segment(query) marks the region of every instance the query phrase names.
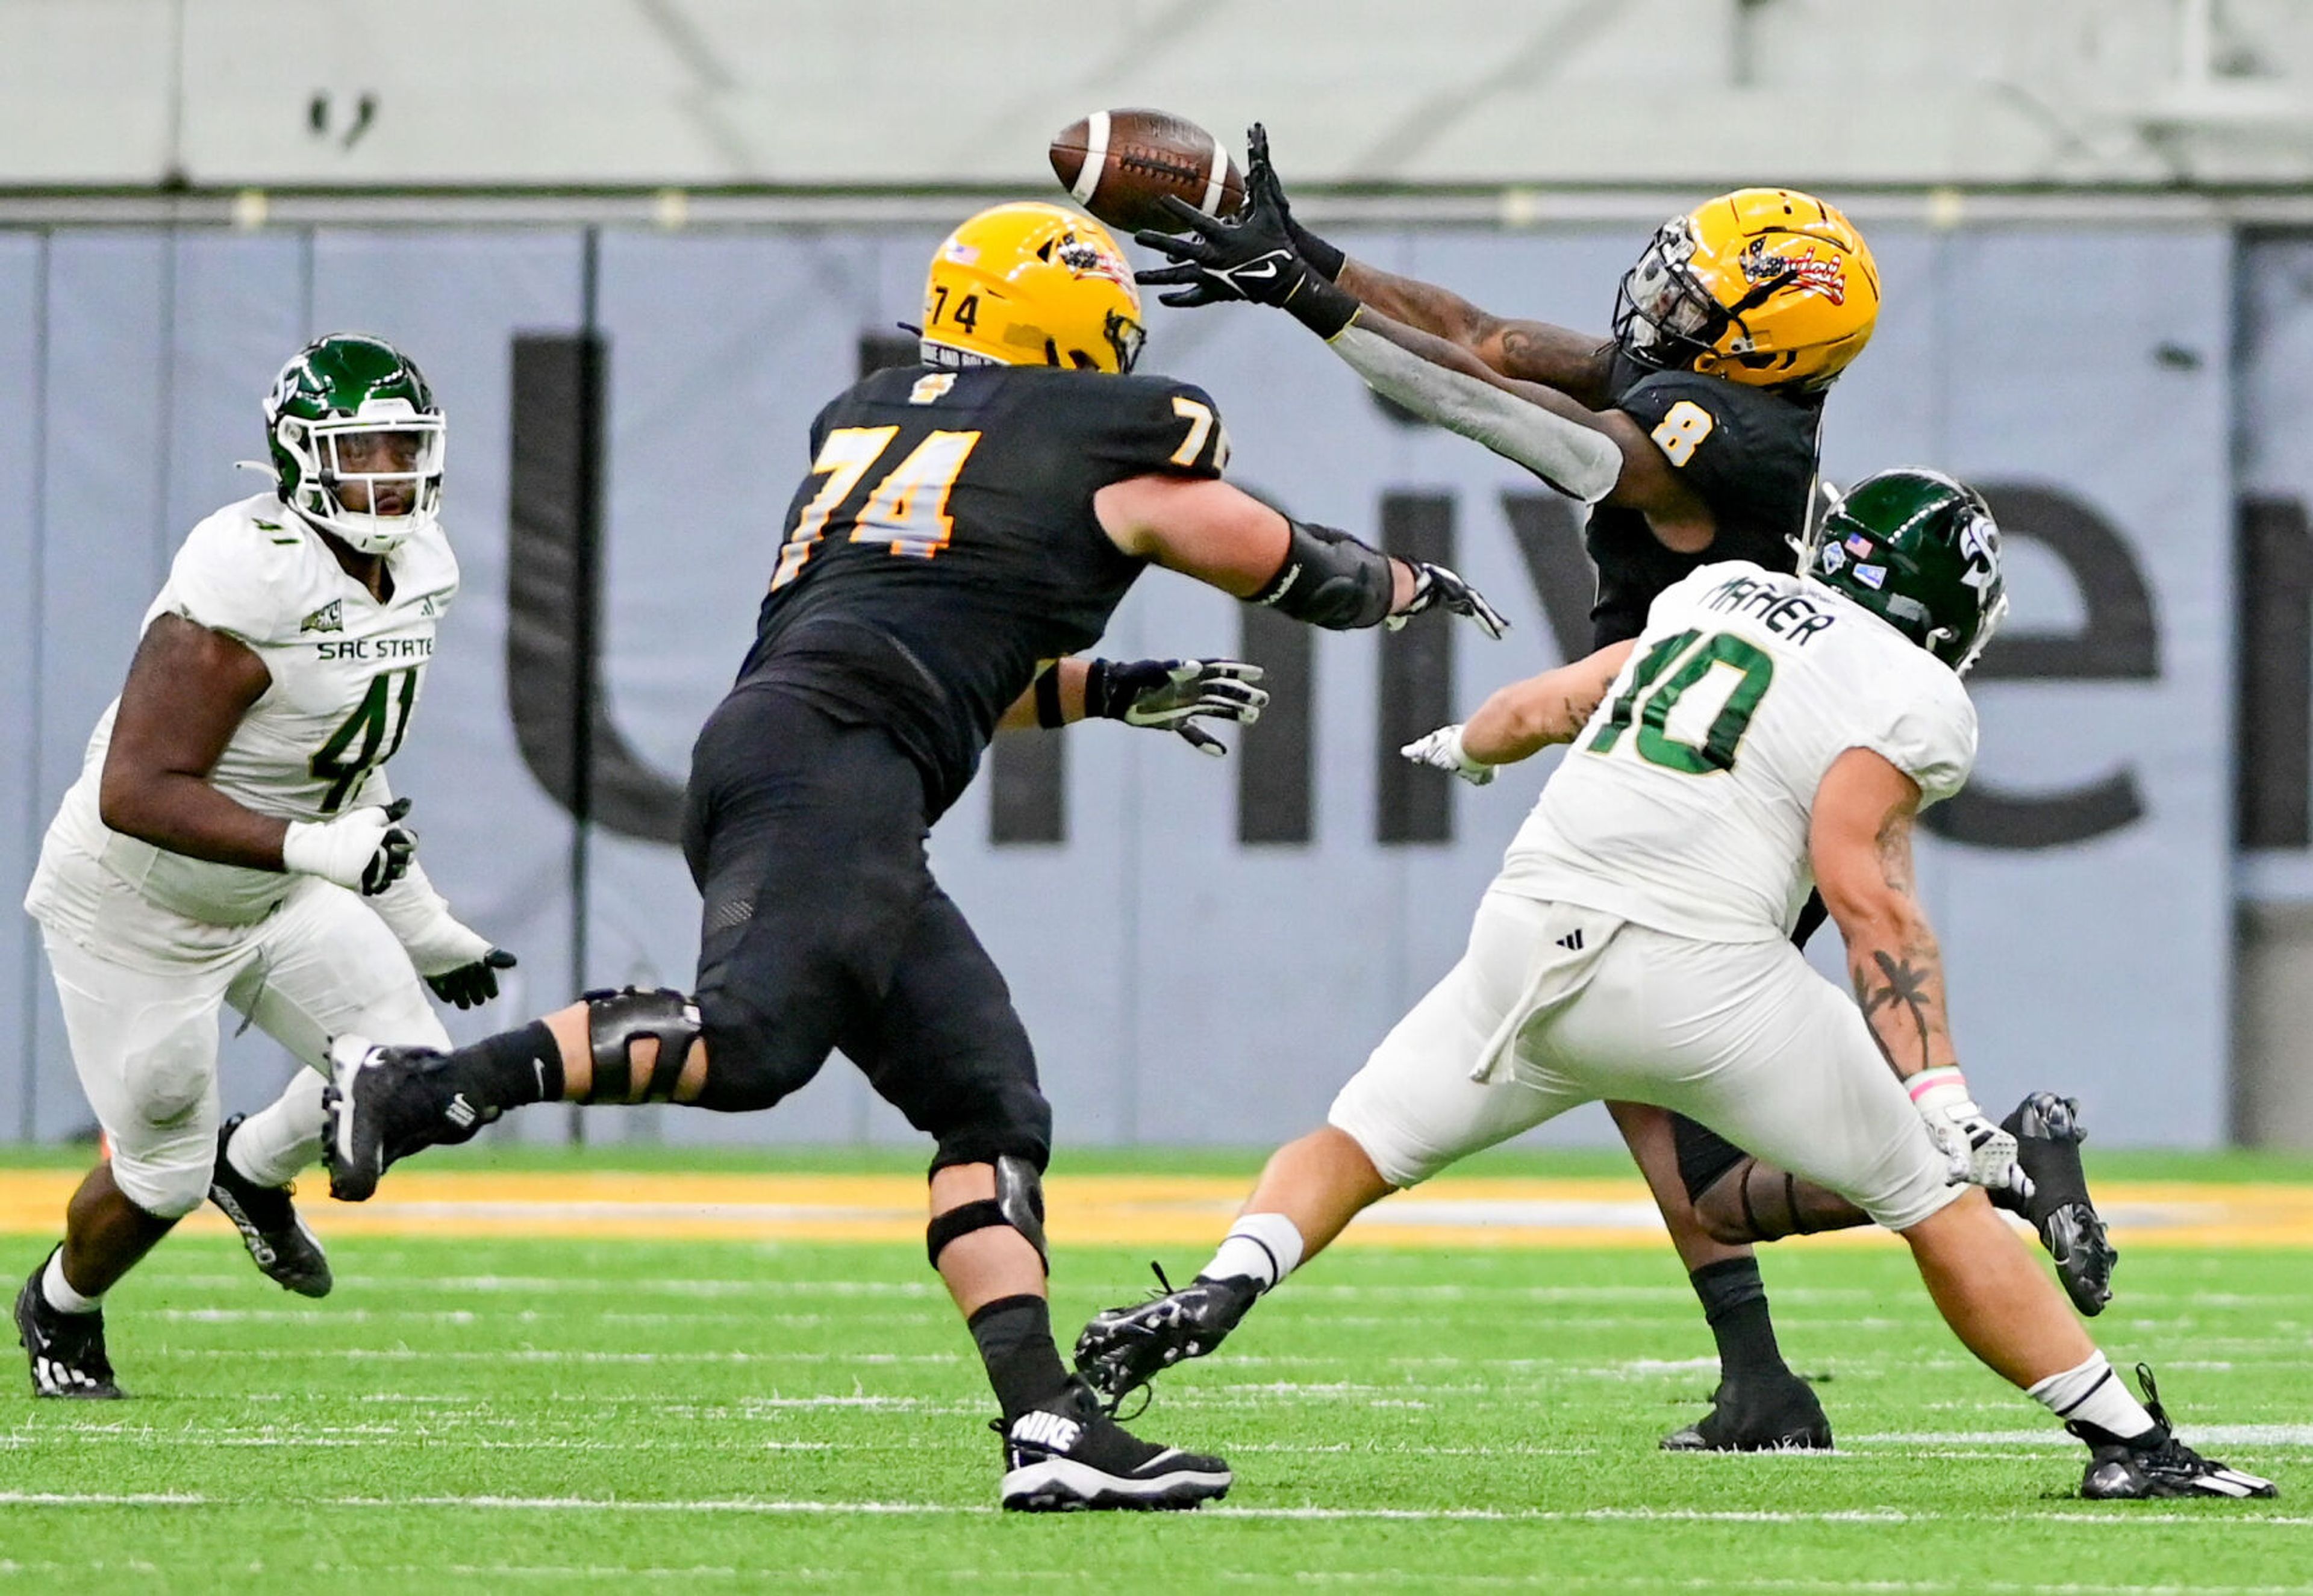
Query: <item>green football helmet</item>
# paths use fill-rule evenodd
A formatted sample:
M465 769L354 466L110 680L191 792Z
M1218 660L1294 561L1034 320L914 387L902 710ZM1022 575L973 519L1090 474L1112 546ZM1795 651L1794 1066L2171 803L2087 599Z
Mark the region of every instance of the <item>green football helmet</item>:
M1801 571L1878 616L1959 673L1966 672L1992 638L2009 608L2001 572L1999 529L1983 497L1966 485L1935 471L1898 468L1878 473L1859 483L1820 521L1808 542Z
M284 365L265 403L270 461L283 504L365 555L389 556L416 531L433 523L438 513L446 438L444 419L418 367L385 340L363 335L334 333L314 340ZM349 487L365 508L346 503Z

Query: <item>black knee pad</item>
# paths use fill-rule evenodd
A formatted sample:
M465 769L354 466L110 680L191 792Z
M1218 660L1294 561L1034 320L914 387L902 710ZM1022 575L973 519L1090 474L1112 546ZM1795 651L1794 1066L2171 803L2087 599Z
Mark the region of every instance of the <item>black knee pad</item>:
M1007 1155L996 1158L997 1197L969 1202L933 1217L927 1228L928 1258L935 1269L945 1249L957 1239L981 1229L1005 1227L1017 1231L1033 1245L1048 1275L1050 1270L1049 1252L1042 1226L1044 1209L1039 1169L1024 1158Z
M592 1087L579 1101L614 1103L671 1101L692 1046L702 1032L699 1010L688 995L670 988L629 988L586 992L589 1043L594 1063ZM646 1038L658 1042L655 1061L646 1068L636 1065L631 1045Z
M1694 1202L1748 1155L1708 1127L1684 1116L1673 1114L1672 1122L1678 1168L1690 1202Z

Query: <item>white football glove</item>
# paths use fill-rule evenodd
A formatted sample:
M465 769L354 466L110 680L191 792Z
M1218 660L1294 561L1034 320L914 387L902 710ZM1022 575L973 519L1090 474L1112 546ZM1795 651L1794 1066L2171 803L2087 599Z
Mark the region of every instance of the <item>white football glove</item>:
M1464 725L1453 724L1436 731L1401 748L1401 756L1409 761L1447 771L1475 785L1485 785L1494 779L1497 767L1473 759L1467 754L1463 742Z
M400 823L409 809L409 800L400 799L385 807L362 807L322 822L289 822L282 845L283 864L286 872L318 876L347 889L372 896L384 891L408 870L418 842L415 830Z
M2018 1163L2016 1137L1992 1121L1972 1097L1960 1070L1953 1065L1922 1071L1906 1083L1910 1096L1933 1142L1948 1162L1948 1184L1971 1184L2029 1199L2033 1185Z

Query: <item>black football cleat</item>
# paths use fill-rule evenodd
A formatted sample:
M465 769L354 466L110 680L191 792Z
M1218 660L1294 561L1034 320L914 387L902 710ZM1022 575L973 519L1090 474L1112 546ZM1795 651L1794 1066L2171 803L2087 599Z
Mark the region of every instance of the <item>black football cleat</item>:
M1787 1373L1779 1379L1740 1381L1726 1377L1713 1393L1711 1411L1697 1422L1661 1437L1660 1449L1672 1451L1830 1451L1834 1443L1829 1422L1812 1388L1796 1375Z
M1099 1399L1080 1381L1073 1381L1055 1403L1018 1416L1007 1427L1000 1419L990 1424L1004 1438L1006 1469L999 1498L1006 1511L1033 1512L1189 1510L1226 1495L1234 1479L1223 1460L1153 1445L1132 1435L1104 1413Z
M328 1118L322 1152L333 1198L359 1203L373 1195L386 1167L428 1146L467 1141L482 1127L498 1118L502 1109L472 1104L462 1092L447 1089L438 1071L444 1055L426 1048L373 1045L366 1038L350 1034L332 1039L329 1050L332 1079L322 1098Z
M2278 1495L2274 1483L2204 1458L2177 1439L2159 1402L2150 1369L2140 1363L2136 1372L2156 1429L2145 1436L2126 1440L2090 1425L2071 1422L2065 1429L2089 1446L2090 1451L2080 1495L2092 1500L2141 1500L2188 1497L2272 1498Z
M2089 1196L2078 1147L2086 1138L2077 1101L2044 1092L2028 1095L2001 1124L2018 1141L2018 1162L2035 1187L2029 1199L2006 1192L1992 1193L1994 1203L2029 1220L2054 1264L2059 1279L2079 1311L2088 1317L2100 1313L2112 1296L2111 1279L2118 1257Z
M26 1349L35 1397L70 1399L122 1399L126 1395L118 1385L106 1352L101 1310L84 1314L66 1314L50 1306L40 1285L47 1267L46 1258L25 1283L13 1305L21 1345Z
M332 1288L333 1279L326 1254L292 1203L293 1187L262 1187L233 1169L226 1155L226 1147L246 1116L234 1115L220 1129L209 1197L234 1225L254 1263L264 1275L286 1289L310 1298L325 1297Z
M1259 1289L1250 1277L1215 1279L1200 1276L1186 1287L1172 1291L1160 1267L1156 1272L1163 1293L1139 1304L1102 1311L1086 1327L1073 1349L1077 1373L1106 1401L1111 1411L1132 1391L1148 1383L1157 1373L1185 1359L1205 1355L1218 1346L1259 1298Z

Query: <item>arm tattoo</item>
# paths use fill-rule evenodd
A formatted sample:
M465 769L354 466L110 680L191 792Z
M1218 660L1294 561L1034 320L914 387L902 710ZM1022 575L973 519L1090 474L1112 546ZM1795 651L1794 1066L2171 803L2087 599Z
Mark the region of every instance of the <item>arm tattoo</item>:
M1930 1037L1938 1027L1930 1018L1932 966L1925 962L1915 963L1910 956L1898 960L1883 949L1874 949L1871 953L1883 979L1876 985L1868 975L1859 975L1856 984L1858 996L1876 1042L1892 1066L1904 1073L1878 1020L1881 1012L1900 1007L1910 1014L1919 1041L1919 1070L1931 1067Z
M1893 947L1873 947L1851 951L1855 992L1876 1044L1899 1077L1936 1065L1939 1039L1948 1053L1948 1025L1939 988L1942 976L1939 950L1925 921L1914 914ZM1884 883L1908 905L1916 903L1911 843L1912 807L1908 804L1889 811L1874 837ZM1906 1062L1916 1046L1916 1063Z

